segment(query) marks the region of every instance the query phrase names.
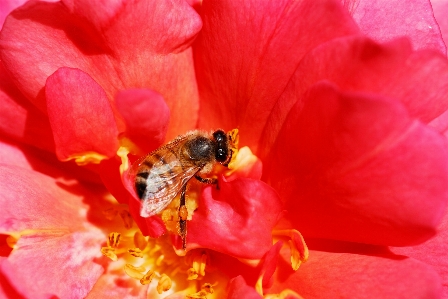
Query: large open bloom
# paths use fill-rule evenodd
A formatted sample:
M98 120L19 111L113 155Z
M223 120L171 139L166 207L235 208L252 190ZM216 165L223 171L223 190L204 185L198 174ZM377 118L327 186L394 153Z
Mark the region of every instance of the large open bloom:
M158 298L290 298L440 298L447 294L446 251L443 245L448 228L444 214L448 199L448 144L446 138L448 99L448 63L443 37L447 27L439 27L428 1L339 1L335 0L269 1L112 1L65 0L59 1L29 1L9 14L0 32L0 138L0 297L13 298ZM158 216L142 218L132 188L126 188L126 172L131 162L180 134L195 129L239 129L240 150L230 171L219 171L219 189L192 182L188 191L188 229L186 252L182 248L176 229L178 198ZM0 18L24 1L11 1L1 11ZM448 6L439 2L436 16Z

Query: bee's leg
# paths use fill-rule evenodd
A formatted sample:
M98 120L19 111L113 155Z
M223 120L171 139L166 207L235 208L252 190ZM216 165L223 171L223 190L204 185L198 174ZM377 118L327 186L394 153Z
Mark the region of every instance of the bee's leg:
M219 191L219 188L218 179L214 178L204 178L200 176L197 174L195 174L195 178L202 183L207 184L212 184L216 185L216 187Z
M187 223L188 211L186 207L186 201L185 197L187 184L185 184L182 188L181 190L180 203L178 211L179 221L178 233L182 239L182 246L185 251L186 248L186 243L187 227Z

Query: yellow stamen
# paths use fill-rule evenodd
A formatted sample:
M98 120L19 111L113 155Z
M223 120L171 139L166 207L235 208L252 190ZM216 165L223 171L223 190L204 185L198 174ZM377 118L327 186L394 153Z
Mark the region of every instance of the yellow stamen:
M249 169L260 159L255 155L253 154L249 147L246 146L240 149L239 149L238 153L233 159L232 157L232 162L228 164L229 171L226 172L226 176L229 176L236 171L240 169L244 169L249 168Z
M111 247L117 247L119 245L121 237L121 234L117 232L113 232L109 234L108 242L108 246Z
M101 249L101 253L105 256L109 258L113 261L117 261L118 259L118 258L115 252L115 248L109 247L102 247Z
M207 262L208 257L206 252L205 251L197 250L193 250L189 252L188 252L185 260L187 264L192 266L188 271L188 280L202 279L205 275L205 270Z
M159 280L157 287L157 291L160 295L161 294L164 292L169 290L172 286L172 282L170 278L165 274L162 274Z
M279 236L285 236L291 238L288 242L290 247L291 255L291 262L292 268L295 272L303 262L306 262L309 256L309 251L304 239L300 232L296 230L275 230L272 234Z
M147 271L146 270L143 266L136 267L130 264L127 264L124 266L124 270L127 275L135 279L139 280L143 279L144 275L143 272Z
M123 175L124 172L129 169L129 164L130 166L129 160L127 156L129 152L128 148L124 146L121 146L117 151L117 156L121 158L121 164L119 168L120 174L121 175Z
M151 270L150 270L140 279L140 283L143 285L146 285L151 283L151 282L155 276L155 272Z
M103 160L108 158L107 156L99 154L99 153L91 151L92 152L88 152L80 153L72 155L66 159L65 160L65 161L74 160L79 166L83 166L91 163L94 164L98 164Z

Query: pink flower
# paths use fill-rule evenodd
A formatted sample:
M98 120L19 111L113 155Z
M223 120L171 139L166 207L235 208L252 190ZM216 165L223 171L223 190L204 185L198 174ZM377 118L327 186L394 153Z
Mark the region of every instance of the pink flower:
M139 298L162 293L170 298L260 298L275 294L290 298L350 297L357 298L411 297L438 298L443 292L445 251L441 246L446 230L444 223L438 236L417 248L410 248L434 237L447 204L448 156L443 113L447 110L448 71L445 45L429 4L424 2L312 1L206 1L198 3L146 1L103 3L69 0L55 3L30 1L9 15L0 34L0 99L5 111L0 122L2 161L0 228L1 255L0 294L6 296L79 298L86 297ZM122 184L119 169L126 170L126 150L139 157L177 136L197 127L203 129L239 129L241 149L234 172L220 177L220 190L191 183L186 256L176 235L176 200L160 217L140 218L139 204ZM412 4L412 13L403 9ZM67 275L68 280L53 279Z

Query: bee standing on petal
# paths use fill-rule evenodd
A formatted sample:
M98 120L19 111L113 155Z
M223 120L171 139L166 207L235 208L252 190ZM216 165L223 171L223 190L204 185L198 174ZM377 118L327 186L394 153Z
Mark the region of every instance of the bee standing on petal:
M234 129L226 133L220 129L210 133L196 130L180 136L165 145L136 161L130 171L134 184L135 192L142 203L140 213L141 217L150 217L159 213L167 207L170 203L180 192L179 221L178 232L182 239L183 248L186 249L187 220L188 212L185 205L185 199L187 183L193 177L204 184L217 184L218 180L214 177L206 177L202 176L212 172L213 166L218 163L226 167L236 155L238 140L238 130Z

